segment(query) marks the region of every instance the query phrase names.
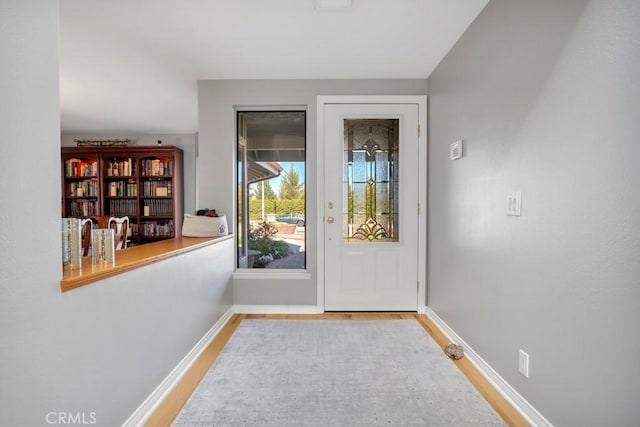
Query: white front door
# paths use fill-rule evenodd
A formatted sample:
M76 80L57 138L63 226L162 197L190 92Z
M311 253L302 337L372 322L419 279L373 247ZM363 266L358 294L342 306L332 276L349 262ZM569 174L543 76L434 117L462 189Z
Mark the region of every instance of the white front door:
M418 225L419 177L419 107L417 103L335 104L323 104L322 118L324 153L324 306L325 310L360 310L415 311L418 307L418 247L420 230Z

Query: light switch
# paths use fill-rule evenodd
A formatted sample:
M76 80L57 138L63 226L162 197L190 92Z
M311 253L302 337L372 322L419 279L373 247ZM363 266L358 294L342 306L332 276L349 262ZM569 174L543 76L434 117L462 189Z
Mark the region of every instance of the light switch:
M459 140L452 143L451 142L450 149L450 159L452 160L456 160L462 158L463 152L462 140Z
M529 354L528 354L522 350L519 350L519 371L524 377L529 378Z
M507 196L507 216L521 216L521 198L522 196L520 191L510 192Z

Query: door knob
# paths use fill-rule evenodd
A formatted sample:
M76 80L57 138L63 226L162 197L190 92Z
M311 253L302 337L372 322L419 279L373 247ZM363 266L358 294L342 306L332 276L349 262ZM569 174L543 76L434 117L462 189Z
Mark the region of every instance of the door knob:
M327 217L327 223L332 224L334 222L334 218L330 216L331 217Z

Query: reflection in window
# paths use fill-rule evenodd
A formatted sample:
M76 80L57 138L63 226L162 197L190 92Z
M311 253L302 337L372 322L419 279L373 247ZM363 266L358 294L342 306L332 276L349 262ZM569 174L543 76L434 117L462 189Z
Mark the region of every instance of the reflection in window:
M343 237L348 242L398 242L399 220L398 204L399 184L398 179L399 119L344 119L344 153L343 206L345 207Z
M306 111L238 111L237 116L238 133L237 158L237 192L238 268L306 269L305 245L306 224L305 172L306 150Z

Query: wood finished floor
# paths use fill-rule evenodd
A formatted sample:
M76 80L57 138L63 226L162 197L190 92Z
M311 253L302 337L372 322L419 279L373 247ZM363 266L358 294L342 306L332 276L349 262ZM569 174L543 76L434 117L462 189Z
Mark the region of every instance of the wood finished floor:
M275 314L235 314L193 364L144 425L151 427L170 426L184 405L216 359L243 319L278 319L301 320L319 319L332 320L375 320L416 319L425 330L442 349L449 343L445 335L426 315L413 313L364 313L330 313L303 315L284 314L280 315ZM529 426L526 421L498 392L477 370L468 359L465 357L457 361L451 360L483 396L487 401L509 426Z

